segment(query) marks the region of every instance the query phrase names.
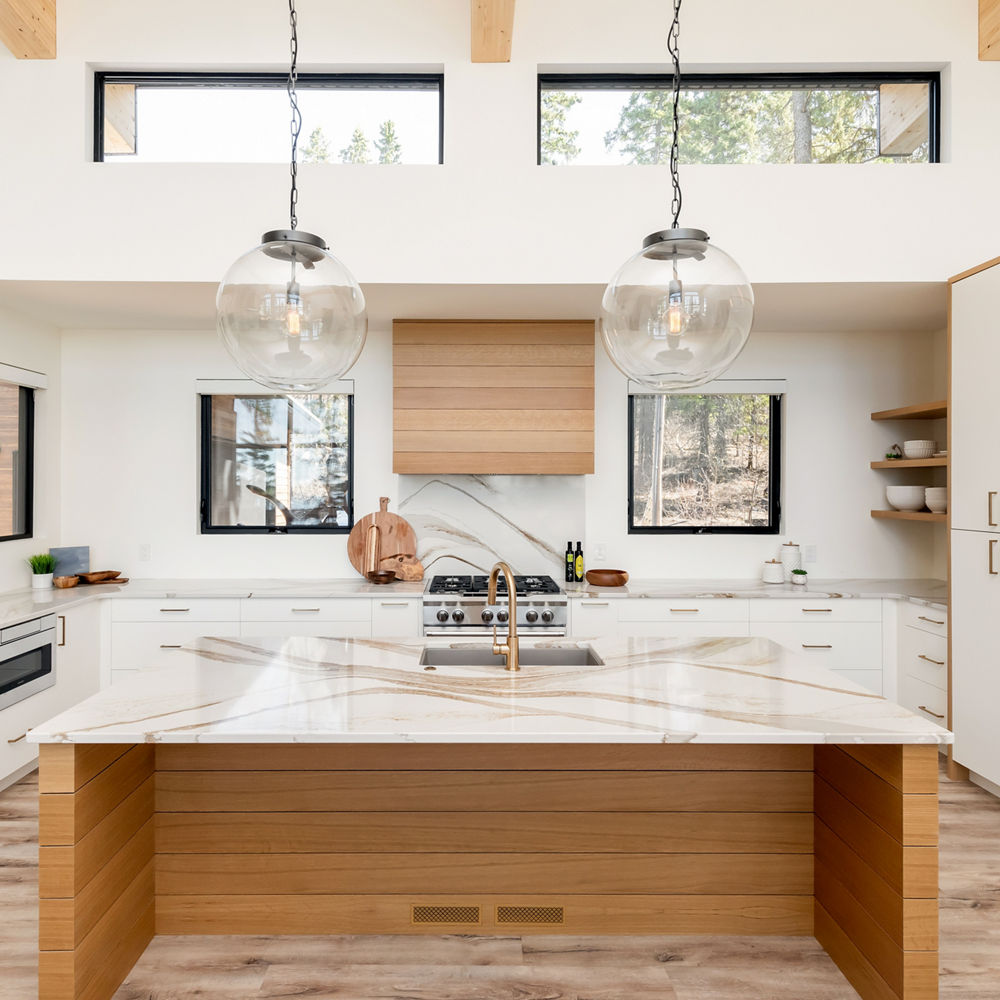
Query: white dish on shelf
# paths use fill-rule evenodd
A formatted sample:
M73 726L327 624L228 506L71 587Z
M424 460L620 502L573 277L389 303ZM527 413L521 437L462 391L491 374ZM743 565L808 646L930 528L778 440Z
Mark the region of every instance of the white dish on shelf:
M932 457L937 449L937 442L932 440L911 440L903 442L903 454L906 459L916 460L929 458Z
M925 495L926 487L920 486L887 486L885 490L886 500L891 508L902 511L921 511L925 505Z
M948 508L948 494L947 487L928 487L925 491L925 501L928 508L934 513L946 513Z

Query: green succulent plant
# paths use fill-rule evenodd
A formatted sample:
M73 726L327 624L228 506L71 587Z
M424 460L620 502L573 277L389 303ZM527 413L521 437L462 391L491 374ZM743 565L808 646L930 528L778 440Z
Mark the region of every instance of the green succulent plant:
M53 572L55 567L55 557L48 553L41 553L29 557L27 561L34 575L45 575Z

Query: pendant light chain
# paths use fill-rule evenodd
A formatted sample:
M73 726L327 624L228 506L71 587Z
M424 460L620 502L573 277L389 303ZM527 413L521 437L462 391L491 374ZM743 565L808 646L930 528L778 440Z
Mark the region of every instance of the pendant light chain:
M674 12L667 39L667 47L673 63L672 106L672 139L669 162L673 192L671 207L673 219L671 228L677 229L682 205L682 195L679 178L679 107L681 80L679 46L681 0L674 0Z
M291 182L289 207L290 211L290 229L294 231L297 227L297 203L298 199L297 178L297 147L302 124L302 116L299 108L296 89L297 79L298 38L297 33L297 14L294 0L289 0L289 18L291 31L290 42L290 66L287 87L291 110L290 132L291 136L291 150L290 173Z

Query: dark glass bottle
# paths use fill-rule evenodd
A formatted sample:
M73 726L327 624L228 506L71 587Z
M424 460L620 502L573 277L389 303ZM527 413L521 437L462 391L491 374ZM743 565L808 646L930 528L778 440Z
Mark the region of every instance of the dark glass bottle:
M565 582L570 583L575 582L575 558L573 550L572 543L568 540L565 556Z
M578 540L574 557L574 578L576 582L582 582L584 578L584 557L581 542Z

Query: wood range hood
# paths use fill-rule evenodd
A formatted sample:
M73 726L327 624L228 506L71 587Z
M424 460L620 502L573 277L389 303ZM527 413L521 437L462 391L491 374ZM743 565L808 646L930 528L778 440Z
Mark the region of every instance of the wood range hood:
M393 472L405 474L589 474L594 472L594 386L595 324L593 320L553 321L399 320L393 323Z

